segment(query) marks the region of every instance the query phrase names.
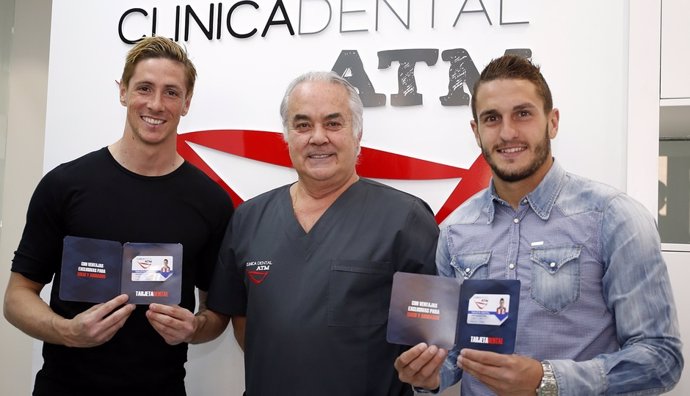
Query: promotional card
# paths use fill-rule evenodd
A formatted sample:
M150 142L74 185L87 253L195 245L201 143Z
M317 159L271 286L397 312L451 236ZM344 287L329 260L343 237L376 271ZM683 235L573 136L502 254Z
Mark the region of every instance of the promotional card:
M387 340L391 343L407 345L414 345L420 342L425 342L447 349L452 347L455 343L455 335L459 304L460 285L455 279L428 275L396 272L394 276L389 313L389 318L387 332Z
M468 348L492 351L500 353L510 353L514 352L520 287L520 280L466 280L461 284L454 278L397 272L394 276L389 313L387 336L387 342L406 345L415 345L421 342L447 349L458 345L460 349Z
M140 304L148 304L154 302L165 304L178 304L181 298L182 254L182 244L152 243L127 243L123 245L116 241L68 236L64 238L59 296L62 300L98 303L105 302L122 293L129 295L129 303Z
M66 236L63 242L63 250L59 296L61 300L97 303L105 302L119 295L121 287L120 283L122 264L122 245L116 241Z

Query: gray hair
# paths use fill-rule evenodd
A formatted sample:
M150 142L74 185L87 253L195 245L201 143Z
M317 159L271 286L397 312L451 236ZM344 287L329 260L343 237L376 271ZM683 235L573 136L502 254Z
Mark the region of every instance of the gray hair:
M349 95L349 102L352 119L352 126L354 137L357 138L361 136L363 129L363 105L358 92L355 87L350 84L347 80L334 72L316 71L312 71L301 75L293 80L288 86L280 106L280 112L284 131L284 138L287 139L288 126L289 122L288 117L288 107L289 97L297 86L304 82L326 82L343 86L347 91Z

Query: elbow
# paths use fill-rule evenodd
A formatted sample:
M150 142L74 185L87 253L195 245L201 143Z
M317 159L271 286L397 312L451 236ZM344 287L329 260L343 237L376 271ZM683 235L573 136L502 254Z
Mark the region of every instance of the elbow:
M680 380L683 370L684 366L684 357L682 353L682 344L680 340L678 340L677 344L670 353L671 357L669 360L671 361L670 366L670 370L668 370L668 381L670 385L667 390L671 390Z

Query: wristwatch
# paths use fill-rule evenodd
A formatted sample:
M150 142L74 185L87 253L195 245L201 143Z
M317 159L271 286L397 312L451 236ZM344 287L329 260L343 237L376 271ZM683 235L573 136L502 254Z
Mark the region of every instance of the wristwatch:
M558 396L558 387L554 373L551 364L547 361L542 361L541 363L543 370L543 376L539 387L536 391L538 396Z

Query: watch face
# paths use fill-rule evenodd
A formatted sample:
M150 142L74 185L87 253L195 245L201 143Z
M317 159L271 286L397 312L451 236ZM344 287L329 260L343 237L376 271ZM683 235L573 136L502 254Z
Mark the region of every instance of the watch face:
M557 386L555 382L547 381L543 381L539 389L539 391L538 395L541 396L558 396L558 391Z

